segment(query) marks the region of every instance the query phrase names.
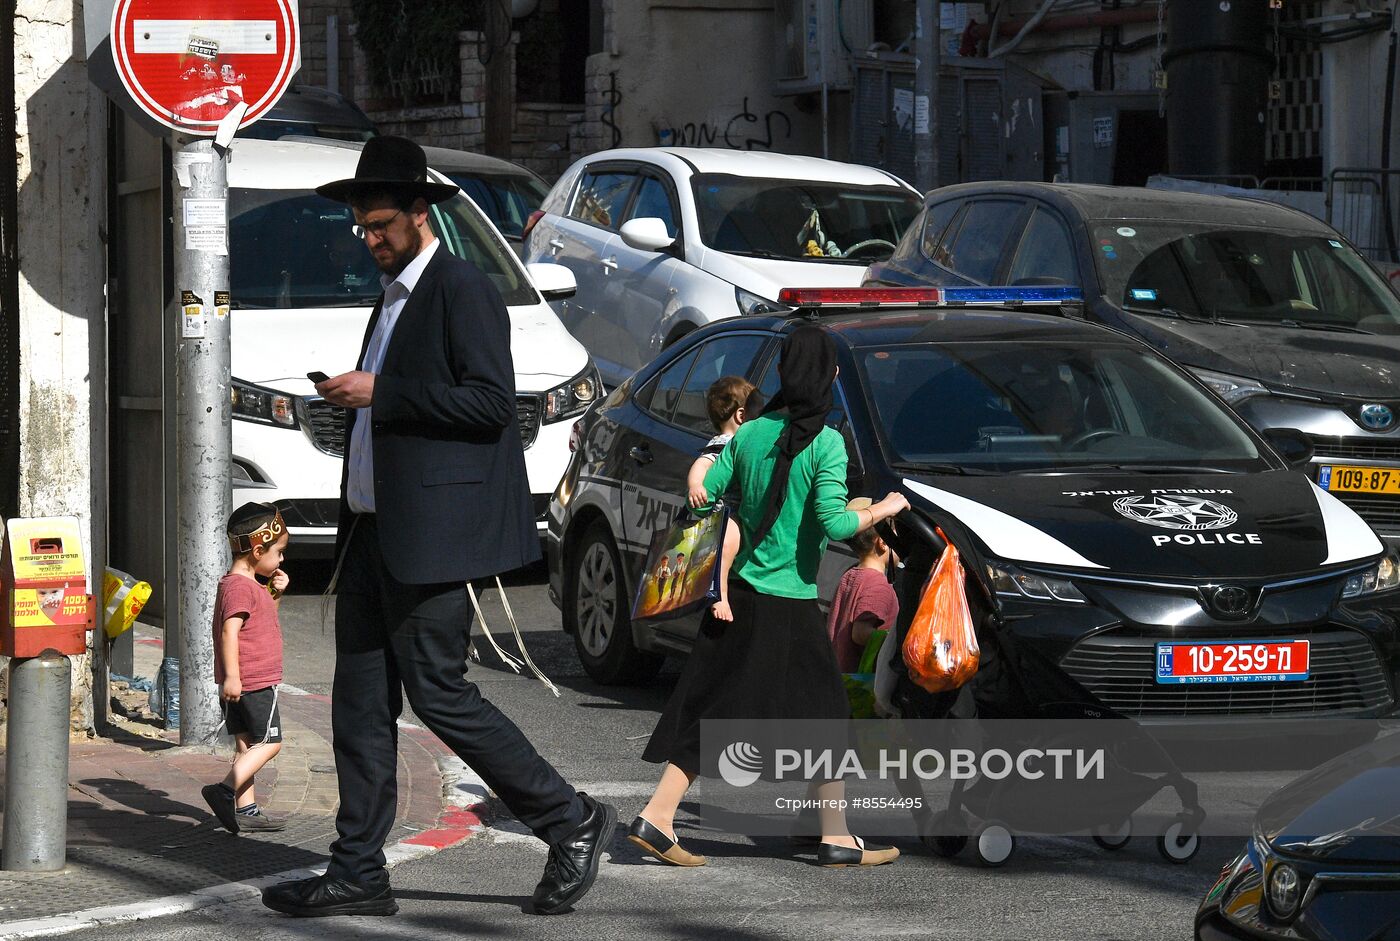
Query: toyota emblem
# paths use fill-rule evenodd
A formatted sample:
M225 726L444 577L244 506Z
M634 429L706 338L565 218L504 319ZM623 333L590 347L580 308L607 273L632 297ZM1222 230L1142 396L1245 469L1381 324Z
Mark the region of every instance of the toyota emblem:
M1366 428L1377 431L1382 431L1390 428L1394 423L1395 418L1393 410L1389 406L1378 403L1371 403L1362 406L1359 413L1361 422Z
M1239 619L1247 616L1253 608L1253 601L1250 591L1243 587L1237 586L1222 586L1214 589L1210 596L1210 604L1215 613L1222 618Z

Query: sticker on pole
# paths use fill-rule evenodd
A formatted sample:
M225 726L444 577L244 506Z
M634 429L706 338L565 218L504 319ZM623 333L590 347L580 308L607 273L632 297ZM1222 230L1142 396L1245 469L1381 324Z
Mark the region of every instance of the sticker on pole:
M113 59L120 81L142 112L171 129L202 135L214 135L221 120L243 102L249 106L240 126L246 126L264 115L286 91L299 65L299 29L294 0L231 0L216 5L205 0L115 0L111 33Z

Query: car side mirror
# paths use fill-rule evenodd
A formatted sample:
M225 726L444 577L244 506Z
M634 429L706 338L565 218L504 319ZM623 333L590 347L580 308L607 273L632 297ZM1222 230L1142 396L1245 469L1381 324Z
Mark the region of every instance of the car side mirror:
M525 265L531 281L546 301L562 300L574 296L577 290L577 283L574 271L563 265L554 263L538 262Z
M675 239L669 233L664 221L655 217L630 219L621 226L619 233L625 244L634 249L652 252L659 252L675 244Z
M1296 469L1305 469L1315 455L1315 449L1311 438L1298 429L1288 428L1270 428L1262 430L1262 436L1289 466Z

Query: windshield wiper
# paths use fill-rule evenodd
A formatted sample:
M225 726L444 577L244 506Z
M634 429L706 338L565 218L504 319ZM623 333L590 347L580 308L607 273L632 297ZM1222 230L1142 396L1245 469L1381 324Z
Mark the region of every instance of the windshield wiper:
M1186 314L1174 308L1169 307L1153 308L1148 308L1131 305L1123 305L1123 309L1130 312L1154 316L1160 316L1197 323L1215 323L1215 320Z
M916 473L923 473L968 476L985 476L998 475L1003 472L988 469L968 467L947 463L897 462L892 462L890 466L897 470L904 470Z
M727 254L748 257L752 257L773 259L789 261L801 261L803 259L771 251L754 249L752 250L743 250L732 249L723 251Z
M1334 332L1340 332L1367 335L1375 335L1370 332L1356 327L1338 324L1322 323L1314 321L1301 321L1289 319L1285 319L1277 322L1280 326L1301 329Z
M1239 472L1230 469L1208 466L1196 466L1146 463L1140 464L1095 463L1091 464L1068 464L1055 467L1022 469L1009 472L1024 475L1059 475L1106 471L1130 473L1157 474L1179 473L1232 474Z

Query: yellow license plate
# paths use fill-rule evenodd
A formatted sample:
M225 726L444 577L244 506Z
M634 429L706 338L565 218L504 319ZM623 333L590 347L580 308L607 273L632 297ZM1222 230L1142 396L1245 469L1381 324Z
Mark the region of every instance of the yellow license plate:
M1400 494L1400 468L1391 468L1356 466L1324 466L1319 469L1318 483L1324 489L1333 492Z

